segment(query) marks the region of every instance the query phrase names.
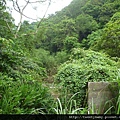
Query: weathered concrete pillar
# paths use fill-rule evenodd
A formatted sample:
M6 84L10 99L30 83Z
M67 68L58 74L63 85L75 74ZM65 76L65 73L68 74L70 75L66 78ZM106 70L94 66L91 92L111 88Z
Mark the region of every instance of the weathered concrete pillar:
M88 82L88 110L89 108L88 112L92 114L103 114L109 109L111 108L111 111L112 113L113 107L112 109L111 107L116 105L116 101L118 97L119 91L118 87L118 83L116 82ZM115 112L115 109L114 110Z

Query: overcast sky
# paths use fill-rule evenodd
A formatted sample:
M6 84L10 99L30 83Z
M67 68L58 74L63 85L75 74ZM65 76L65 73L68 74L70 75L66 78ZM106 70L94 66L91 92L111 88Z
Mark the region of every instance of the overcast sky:
M47 2L43 4L34 4L27 6L25 10L24 9L24 14L29 17L36 19L38 18L42 18L45 13L46 10L48 5L48 2ZM54 0L54 2L52 2L47 12L46 17L50 14L53 14L57 11L59 11L70 4L73 0ZM11 13L14 19L15 19L15 23L18 24L20 19L20 16L18 12L17 13L14 9L10 10L13 12ZM25 4L24 0L18 0L18 2L22 9L22 6L26 5ZM33 21L24 17L23 16L23 20L27 20L28 21L33 22ZM11 4L9 3L8 2L8 6L12 6L12 2ZM31 1L35 1L37 0L33 0ZM34 9L32 8L36 8L36 10Z

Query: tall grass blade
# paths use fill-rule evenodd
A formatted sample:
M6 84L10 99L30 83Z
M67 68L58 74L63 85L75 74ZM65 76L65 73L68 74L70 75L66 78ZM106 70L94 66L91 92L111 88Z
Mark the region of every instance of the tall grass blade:
M107 114L113 107L112 105L104 114Z

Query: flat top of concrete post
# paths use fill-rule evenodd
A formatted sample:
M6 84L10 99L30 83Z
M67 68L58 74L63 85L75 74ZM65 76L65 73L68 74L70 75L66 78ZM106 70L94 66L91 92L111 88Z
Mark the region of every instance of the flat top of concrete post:
M118 83L116 82L88 82L88 90L98 90L98 91L102 89L107 89L105 90L109 89L109 87L115 88L113 87L117 88L118 87Z
M99 82L87 82L90 83L118 83L116 82L105 81L101 81Z
M106 82L102 81L100 82L88 82L88 85L93 84L99 84L103 85L101 84L105 85L110 84L114 84L118 85L118 83L116 82L112 82L104 81Z

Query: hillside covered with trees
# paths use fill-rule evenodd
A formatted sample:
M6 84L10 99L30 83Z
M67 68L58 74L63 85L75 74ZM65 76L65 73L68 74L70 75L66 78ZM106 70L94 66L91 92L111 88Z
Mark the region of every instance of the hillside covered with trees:
M0 3L0 114L37 114L41 113L66 114L70 113L77 114L85 114L87 113L86 90L86 86L87 82L91 81L111 81L117 82L120 86L120 0L74 0L66 7L60 11L50 15L46 18L42 18L41 21L29 23L29 21L22 22L17 26L15 25L14 20L9 12L6 4L7 0L1 0ZM118 97L118 101L116 107L114 107L114 114L120 114L120 97ZM73 95L74 96L69 102L69 98ZM59 96L59 98L55 98L54 94ZM14 3L16 0L9 0ZM63 108L59 107L60 102ZM66 103L68 99L69 103Z

